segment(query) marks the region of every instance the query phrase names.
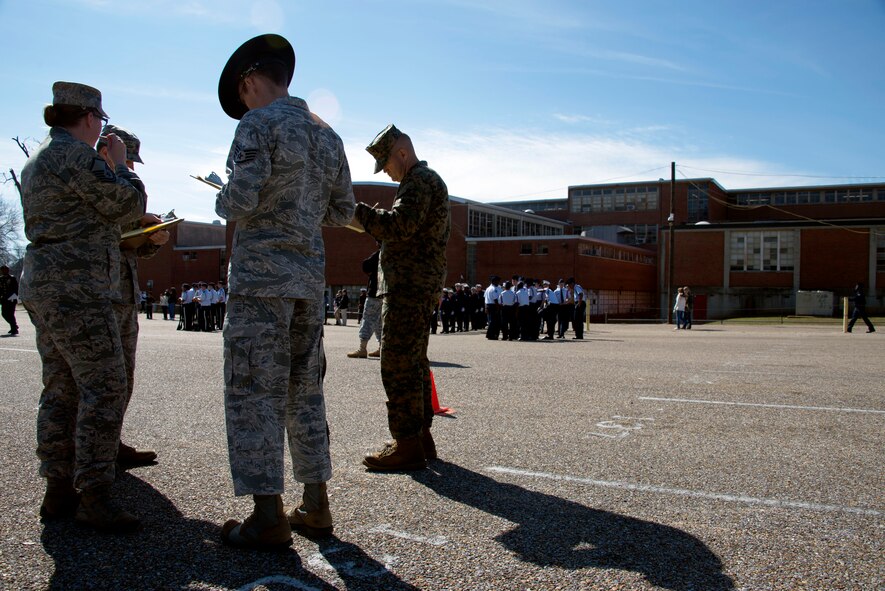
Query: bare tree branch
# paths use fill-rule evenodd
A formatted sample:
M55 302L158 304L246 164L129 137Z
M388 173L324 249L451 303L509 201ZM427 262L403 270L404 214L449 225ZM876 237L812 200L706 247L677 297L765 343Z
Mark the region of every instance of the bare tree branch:
M12 138L18 146L24 153L26 157L30 156L28 147L27 146L25 142L25 141L20 140L18 136L14 137L16 138Z

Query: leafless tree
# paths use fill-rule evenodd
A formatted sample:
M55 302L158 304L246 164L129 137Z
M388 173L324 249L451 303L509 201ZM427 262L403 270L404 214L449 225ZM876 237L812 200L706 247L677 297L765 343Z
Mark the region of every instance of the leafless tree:
M21 232L23 225L22 215L18 207L13 203L5 199L0 198L0 263L11 266L13 262L21 257ZM4 184L12 182L21 198L22 189L20 182L14 169L10 168L8 172L0 175L0 180ZM27 157L31 154L26 141L16 136L13 140Z

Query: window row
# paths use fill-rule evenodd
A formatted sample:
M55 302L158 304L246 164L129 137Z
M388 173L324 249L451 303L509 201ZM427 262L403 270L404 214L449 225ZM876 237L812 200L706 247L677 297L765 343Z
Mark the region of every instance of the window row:
M885 201L885 189L867 188L857 188L853 189L833 190L762 191L758 192L746 192L734 193L732 198L737 205L794 205L817 204L851 203L881 201Z
M655 257L651 255L623 250L613 246L598 244L580 244L578 252L580 255L606 258L649 265L655 265Z
M631 186L602 189L579 189L571 192L571 211L577 213L592 213L620 211L639 211L658 210L658 188L654 186Z
M735 271L792 271L794 267L794 231L750 231L746 232L732 232L730 240L730 270Z
M525 236L548 236L563 235L563 229L557 225L550 225L497 214L486 211L470 209L468 219L468 236L475 237L502 237Z

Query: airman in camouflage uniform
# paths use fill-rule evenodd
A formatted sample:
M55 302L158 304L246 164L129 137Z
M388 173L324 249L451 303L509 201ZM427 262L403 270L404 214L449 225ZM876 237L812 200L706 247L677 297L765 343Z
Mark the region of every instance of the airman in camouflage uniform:
M383 169L399 186L392 209L388 211L358 203L355 217L369 234L381 243L378 296L383 296L382 315L381 372L387 399L389 429L395 440L376 453L367 456L362 463L372 470L412 470L426 467L426 461L436 459L436 447L430 432L433 417L429 360L427 354L429 334L428 321L439 298L446 273L446 246L450 232L450 215L447 187L438 174L417 158L410 139L393 125L388 125L366 149L376 160L375 174Z
M44 119L51 127L48 138L28 160L22 171L22 201L27 245L20 295L36 328L37 346L43 363L43 385L37 420L37 454L41 461L40 474L47 478L47 493L40 511L44 520L69 516L76 510L75 519L99 529L117 531L138 528L138 519L116 505L110 497L110 487L115 477L115 458L126 401L127 381L119 331L112 304L120 299L120 225L142 218L146 198L141 180L122 163L125 147L117 136L108 137L109 152L121 162L113 171L93 148L107 115L101 108L101 95L96 89L76 83L56 82L53 86L53 104L46 107ZM83 493L79 500L74 487Z
M321 225L342 226L350 222L355 208L349 169L342 142L336 133L313 113L302 99L287 95L295 60L291 45L279 35L264 35L246 42L229 60L219 82L219 96L224 110L239 122L228 158L229 180L216 197L216 213L226 220L236 222L228 277L229 295L226 323L223 330L226 422L231 470L236 495L253 494L256 510L242 523L232 519L225 524L221 535L227 544L264 548L291 545L291 527L316 536L333 531L325 484L332 476L322 381L325 361L322 339L325 256ZM302 504L286 514L283 509L285 436L287 432L295 479L306 484Z
M121 256L120 277L121 299L114 306L119 325L127 375L127 384L126 409L133 394L137 342L139 329L138 320L138 296L140 289L137 272L137 258L152 258L169 237L168 231L163 230L152 234L140 245L121 244ZM117 164L110 158L107 146L107 137L112 133L123 141L126 148L125 164L130 170L134 170L134 162L143 163L139 153L141 143L137 136L129 130L108 123L102 130L96 149L112 168ZM155 464L156 454L153 450L138 450L121 442L118 446L117 464L125 468ZM160 218L152 214L145 214L141 219L133 221L121 228L123 233L160 222Z

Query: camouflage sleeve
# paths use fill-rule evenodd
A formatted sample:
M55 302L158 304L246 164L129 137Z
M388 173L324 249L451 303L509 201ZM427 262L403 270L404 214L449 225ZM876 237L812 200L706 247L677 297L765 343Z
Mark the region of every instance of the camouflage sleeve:
M94 151L84 145L84 149L72 150L67 165L61 172L60 176L72 190L104 217L119 224L124 224L141 218L145 212L146 198L143 184L136 174L121 164L116 167L116 172L111 170L105 160Z
M271 173L270 151L261 128L254 123L248 112L238 125L228 158L228 167L231 171L228 181L217 194L215 211L221 218L232 221L247 217L255 211L259 204L259 192L264 186Z
M343 147L339 141L340 165L337 178L332 183L329 205L321 225L328 226L343 226L349 223L353 218L355 207L355 202L348 162Z
M415 180L410 179L403 182L400 186L394 206L390 211L369 207L363 203L359 203L356 210L356 217L371 236L381 241L395 241L409 239L418 229L428 210L429 204L429 196Z

